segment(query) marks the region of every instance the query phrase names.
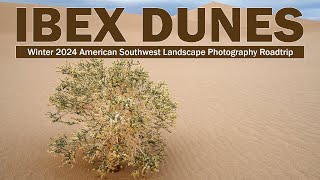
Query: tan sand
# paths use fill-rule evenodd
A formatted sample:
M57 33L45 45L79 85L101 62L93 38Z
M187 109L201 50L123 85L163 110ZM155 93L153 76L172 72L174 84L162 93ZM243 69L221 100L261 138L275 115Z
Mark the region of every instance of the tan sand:
M320 179L320 57L319 52L320 22L301 20L306 24L304 38L297 44L305 46L305 59L259 59L245 60L211 59L144 59L139 61L149 70L153 80L165 80L168 84L173 96L179 103L179 116L175 130L167 138L168 145L167 149L168 157L159 174L153 175L151 179L175 180L182 179L190 180L211 179ZM0 21L7 25L0 28L0 49L1 53L0 72L0 179L99 179L97 173L90 171L91 166L79 158L74 168L59 168L62 160L46 152L50 137L67 131L68 127L52 123L45 115L50 109L47 105L49 95L53 92L59 80L55 67L64 63L64 59L15 59L16 32L15 21L15 7L25 5L6 3L0 3ZM127 28L121 29L129 44L141 44L141 15L127 15L120 18L120 25ZM129 168L106 177L108 179L131 179ZM161 45L187 44L178 40L175 33ZM192 45L210 45L210 35L203 40ZM113 39L109 39L99 45L112 45ZM222 44L230 43L227 37L222 37ZM62 44L65 40L63 39L56 44ZM205 7L217 6L217 4L212 4ZM245 41L235 44L245 44ZM105 63L110 64L109 58Z

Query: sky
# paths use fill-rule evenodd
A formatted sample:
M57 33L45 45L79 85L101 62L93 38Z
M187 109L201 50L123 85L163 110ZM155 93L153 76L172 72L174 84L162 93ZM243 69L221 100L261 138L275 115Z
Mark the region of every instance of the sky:
M177 13L177 7L186 7L192 9L199 7L199 6L211 3L213 1L207 0L0 0L0 2L30 3L31 4L40 4L52 6L77 7L102 7L110 9L113 9L117 7L124 7L126 12L131 13L137 13L141 15L143 7L156 7L165 9L173 15ZM320 20L320 0L216 0L215 2L226 4L238 7L272 7L276 11L282 8L287 7L294 7L300 10L303 14L303 18L315 20Z

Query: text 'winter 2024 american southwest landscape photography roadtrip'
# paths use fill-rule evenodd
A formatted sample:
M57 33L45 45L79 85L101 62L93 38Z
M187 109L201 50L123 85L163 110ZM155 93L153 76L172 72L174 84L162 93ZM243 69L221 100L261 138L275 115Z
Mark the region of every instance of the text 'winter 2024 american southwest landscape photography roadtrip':
M281 179L285 180L320 179L320 57L319 53L320 31L320 2L316 0L219 0L214 2L205 0L193 1L161 0L0 0L0 116L0 179L69 179L107 179L122 180L126 179L175 180L242 180L268 180Z

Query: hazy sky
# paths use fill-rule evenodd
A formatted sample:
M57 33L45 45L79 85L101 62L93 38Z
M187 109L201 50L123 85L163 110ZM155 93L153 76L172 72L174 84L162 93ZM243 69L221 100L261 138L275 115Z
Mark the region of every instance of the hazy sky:
M208 0L145 0L0 0L0 1L5 2L29 3L36 4L41 4L53 6L58 5L58 6L73 7L104 7L109 9L113 9L117 7L125 7L126 12L135 13L141 13L143 7L155 7L164 8L172 14L176 14L176 7L183 7L194 8L213 2ZM316 20L320 20L320 0L217 0L216 2L227 4L239 7L271 7L277 10L284 7L294 7L299 9L302 13L304 18Z

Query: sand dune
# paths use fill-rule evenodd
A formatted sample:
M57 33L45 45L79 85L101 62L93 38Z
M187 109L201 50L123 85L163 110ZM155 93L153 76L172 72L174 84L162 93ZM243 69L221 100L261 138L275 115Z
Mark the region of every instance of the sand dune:
M159 174L153 175L150 179L169 180L184 179L188 180L203 179L320 179L320 82L319 84L320 68L318 49L320 39L319 22L306 21L304 38L296 44L305 46L305 59L266 59L244 60L212 59L138 59L149 70L154 81L163 80L167 82L174 98L179 104L179 116L176 127L172 134L166 135L168 144L167 150L168 156ZM8 25L0 28L0 49L1 53L0 70L0 179L99 179L98 175L90 170L91 166L79 158L74 168L59 168L60 159L46 152L50 137L68 131L68 127L51 123L45 115L50 109L47 105L49 95L53 92L59 80L54 68L66 62L62 59L15 59L16 32L15 25L15 7L23 5L8 3L0 3L0 21ZM141 15L125 15L119 21L123 33L128 39L128 44L143 45L141 35ZM129 168L117 173L108 175L106 179L131 179ZM171 37L163 43L172 45L185 44L176 37ZM199 42L187 45L210 45L210 37ZM101 45L112 45L112 39L106 39ZM63 45L65 38L56 43ZM112 59L106 59L106 64L110 63Z

